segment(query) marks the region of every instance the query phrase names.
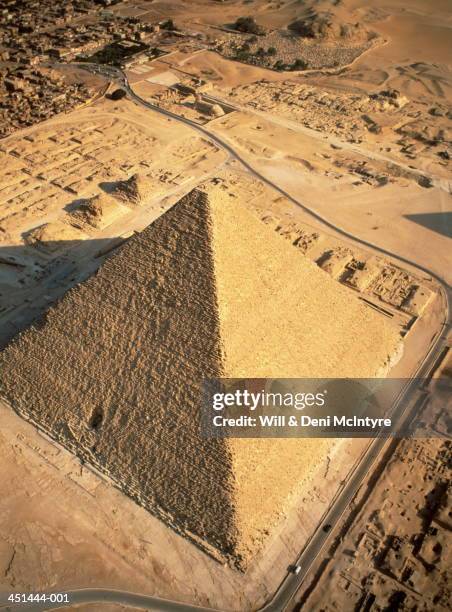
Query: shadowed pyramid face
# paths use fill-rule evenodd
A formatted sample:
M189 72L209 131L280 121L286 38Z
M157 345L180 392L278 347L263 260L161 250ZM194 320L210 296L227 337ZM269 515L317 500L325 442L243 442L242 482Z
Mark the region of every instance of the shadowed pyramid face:
M1 354L2 392L17 411L31 419L63 445L105 473L139 503L216 556L226 556L243 568L248 564L291 503L295 493L329 451L332 440L204 440L200 435L201 382L207 377L285 377L374 376L399 343L395 330L243 208L226 196L206 194L195 190L110 258L92 278L70 292L47 314L45 323L22 334ZM357 367L356 351L362 354Z

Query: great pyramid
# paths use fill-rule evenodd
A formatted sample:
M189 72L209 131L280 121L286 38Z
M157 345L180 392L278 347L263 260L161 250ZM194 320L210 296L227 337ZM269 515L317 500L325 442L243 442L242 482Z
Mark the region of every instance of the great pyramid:
M384 318L368 308L238 203L218 190L208 194L194 190L140 234L131 239L88 280L72 290L40 322L17 337L0 356L1 392L15 409L90 464L105 473L129 496L212 554L245 569L287 511L306 480L331 447L332 440L238 439L206 439L200 436L200 382L207 377L368 377L380 374L399 344L398 332Z

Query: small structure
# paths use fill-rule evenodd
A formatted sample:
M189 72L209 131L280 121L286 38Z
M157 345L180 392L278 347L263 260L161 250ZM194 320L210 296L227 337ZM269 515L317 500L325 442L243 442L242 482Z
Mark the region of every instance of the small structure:
M195 108L200 112L209 116L214 117L220 117L225 115L225 112L222 107L218 104L207 102L203 100L201 96L197 93L195 100Z

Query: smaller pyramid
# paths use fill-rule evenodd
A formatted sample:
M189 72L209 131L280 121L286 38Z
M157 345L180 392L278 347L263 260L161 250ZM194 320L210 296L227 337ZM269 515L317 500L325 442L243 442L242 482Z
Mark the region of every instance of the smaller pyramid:
M121 206L112 198L103 192L83 201L77 209L71 213L71 222L77 222L82 224L87 224L93 227L98 228L102 227L104 218L114 214L119 207Z
M117 198L126 204L139 205L146 201L150 196L152 192L152 188L151 184L146 177L138 173L134 173L130 178L123 181L119 181L116 185L112 194Z

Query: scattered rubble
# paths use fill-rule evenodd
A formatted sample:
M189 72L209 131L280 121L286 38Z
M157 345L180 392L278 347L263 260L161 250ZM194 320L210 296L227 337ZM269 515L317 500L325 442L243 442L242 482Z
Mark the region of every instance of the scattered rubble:
M45 224L36 228L27 234L24 238L25 244L36 247L40 249L54 253L68 247L68 243L73 244L88 237L79 230L60 220Z
M374 32L370 32L360 23L344 23L336 16L329 12L318 13L312 10L309 14L289 24L285 28L269 30L256 23L253 17L241 17L229 28L225 28L226 34L214 45L217 51L228 57L254 65L280 70L298 70L328 68L338 68L349 64L366 50L379 41L380 37Z
M447 118L447 104L441 105L441 118L428 112L429 105L422 101L410 99L395 89L382 89L369 94L328 90L294 80L274 82L266 79L232 88L228 95L230 100L257 110L284 116L312 130L336 136L342 140L359 144L363 142L372 143L379 151L398 152L402 158L415 159L421 158L427 162L435 164L437 169L448 166L452 152L452 119ZM374 185L385 184L390 174L418 180L419 176L407 169L403 170L389 164L385 172L372 176L368 174L369 164L360 167L355 165L354 172L361 175L362 180ZM428 187L425 180L421 178L420 185Z
M326 41L327 40L335 42L341 39L357 41L368 40L375 37L376 33L370 33L360 22L352 23L344 23L337 19L331 11L327 11L319 12L311 9L305 17L297 19L289 25L289 29L303 38L308 38Z
M307 39L301 38L293 32L285 30L275 30L260 36L248 37L244 34L225 33L212 47L226 57L254 65L281 71L304 70L309 69L340 68L351 63L365 51L378 42L378 38L357 42L342 40L333 44L326 44L315 39Z
M76 210L70 213L70 220L71 224L82 228L86 225L96 228L101 228L111 223L112 219L121 214L125 209L116 201L105 193L101 193L82 201Z
M452 528L450 506L450 481L451 443L447 439L431 438L403 440L381 476L361 514L356 520L323 573L310 597L304 603L308 609L327 609L384 610L447 610L450 604L449 564L450 560L449 541Z
M367 296L413 317L421 316L428 304L433 300L435 292L413 275L399 268L380 257L374 256L370 257L344 246L328 247L323 246L324 236L293 223L283 224L279 219L269 215L263 215L262 220L279 234L298 248L333 278Z

